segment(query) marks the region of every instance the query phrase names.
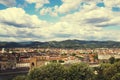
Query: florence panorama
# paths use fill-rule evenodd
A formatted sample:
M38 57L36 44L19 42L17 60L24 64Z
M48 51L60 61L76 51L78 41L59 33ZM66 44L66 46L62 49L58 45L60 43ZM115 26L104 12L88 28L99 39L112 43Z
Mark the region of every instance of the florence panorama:
M120 80L120 0L0 0L0 80Z

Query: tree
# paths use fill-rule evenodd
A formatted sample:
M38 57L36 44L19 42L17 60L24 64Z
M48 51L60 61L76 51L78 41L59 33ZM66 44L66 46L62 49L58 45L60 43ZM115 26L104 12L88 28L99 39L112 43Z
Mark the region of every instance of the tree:
M120 80L120 73L116 73L111 79L112 80Z
M117 62L113 64L108 68L104 70L104 75L106 76L106 80L109 80L118 73L120 73L120 62Z
M106 63L102 64L96 69L98 74L97 75L95 78L95 80L118 80L120 79L119 76L120 70L120 62L115 62L114 64ZM119 78L119 79L118 79L118 78Z
M64 80L65 76L64 78L65 74L64 73L65 71L63 66L57 63L53 63L46 65L39 68L36 68L30 71L30 73L28 75L29 80Z
M59 60L59 63L64 63L64 61L63 60Z
M76 54L74 53L72 53L71 56L76 56Z
M114 57L110 57L109 60L109 61L112 65L115 61L115 58Z
M107 69L112 66L111 65L110 63L103 63L101 64L100 65L100 66L95 68L95 71L97 71L97 75L95 75L95 80L106 80L107 75L106 77L104 74L106 69Z
M93 71L87 64L83 63L79 63L81 64L72 64L69 68L68 77L67 75L67 80L92 80L94 73L93 75Z
M70 64L69 66L67 65L62 65L57 63L54 63L50 64L43 66L39 68L36 68L30 71L28 75L28 80L92 80L94 73L93 75L93 70L86 64L85 63L77 64Z

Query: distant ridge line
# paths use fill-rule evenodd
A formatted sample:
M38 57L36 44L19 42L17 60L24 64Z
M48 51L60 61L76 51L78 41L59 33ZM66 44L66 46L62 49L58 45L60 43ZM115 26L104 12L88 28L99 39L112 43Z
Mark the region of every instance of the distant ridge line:
M74 49L85 48L120 48L120 42L114 41L93 41L79 40L65 40L61 41L53 41L43 42L35 41L21 42L0 42L0 48L21 48L25 47L38 48L70 48Z

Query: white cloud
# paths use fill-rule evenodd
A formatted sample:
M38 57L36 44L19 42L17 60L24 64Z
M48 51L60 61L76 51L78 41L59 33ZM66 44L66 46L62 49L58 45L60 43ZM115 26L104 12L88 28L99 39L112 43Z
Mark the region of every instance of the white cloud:
M16 5L16 1L14 0L0 0L0 4L2 4L8 7L15 6Z
M114 12L113 13L110 9L97 7L92 4L92 5L83 6L84 9L78 12L72 13L74 14L69 14L61 18L62 23L63 22L67 22L69 25L76 26L73 28L72 32L77 33L77 35L83 36L82 38L78 36L76 36L77 39L81 39L96 40L120 40L119 35L116 35L120 33L119 30L104 30L103 26L104 27L108 26L113 26L117 28L116 26L120 26L120 15L119 17L118 13ZM77 31L73 31L74 29L75 28L76 30ZM72 24L76 24L77 25L72 25ZM81 33L78 33L79 32Z
M81 0L74 0L76 1L72 0L62 0L62 5L59 6L55 5L54 7L44 8L40 10L40 14L42 15L45 14L43 15L48 14L52 16L57 16L59 14L65 14L71 12L72 10L76 10L79 9L81 4L79 4L83 1Z
M81 4L82 0L74 0L76 1L72 0L62 0L63 4L58 8L58 12L61 13L66 13L72 11L70 10L75 10L79 9L80 5L80 2Z
M69 14L61 18L62 21L65 21L79 23L80 25L89 24L87 25L92 25L98 27L96 26L101 27L99 26L103 27L106 27L108 24L108 26L112 25L113 26L120 25L119 21L120 23L120 16L115 12L113 12L109 9L105 8L95 7L89 8L85 7L84 9L78 12L76 12L73 14Z
M58 6L53 7L43 8L40 10L40 15L44 15L49 14L49 15L54 17L58 16L58 11L57 13Z
M95 8L96 6L97 8L96 4L102 2L105 4L105 8L109 9L110 8L112 10L111 8L114 7L120 7L120 0L74 0L76 1L72 0L61 0L62 2L63 3L59 6L56 5L53 7L44 8L40 10L40 14L42 15L45 14L43 15L50 14L48 15L53 16L53 13L56 17L58 14L67 14L73 11L74 12L81 11L79 10L84 10L89 11L87 10L91 11L90 10Z
M120 0L103 0L104 3L106 7L111 7L109 8L114 7L120 7Z
M31 4L34 3L36 4L35 8L38 9L44 6L44 4L49 4L49 0L27 0L25 1Z
M52 8L44 8L40 10L40 13L41 15L46 15L46 14L49 14L50 16L58 16L58 13L55 11L55 9L52 9ZM53 11L54 10L54 11Z
M119 26L120 19L119 14L113 12L105 8L100 8L93 5L89 5L92 7L87 6L82 7L84 8L84 9L78 12L72 13L74 14L69 14L61 18L60 21L56 22L57 23L52 23L45 21L41 20L35 15L30 15L26 13L25 12L23 9L19 8L9 8L4 10L0 10L0 39L4 41L8 40L11 41L43 41L58 40L73 39L92 40L115 40L120 41L120 35L117 34L120 34L119 30L104 30L104 25L112 24L114 25L118 24ZM97 27L97 26L101 26L102 27ZM89 7L89 9L87 8Z
M72 0L61 0L62 2L63 3L59 6L56 5L53 7L44 8L40 10L40 14L42 15L45 14L43 15L48 14L52 16L51 14L55 14L57 17L57 14L67 14L73 11L74 12L81 10L85 8L89 8L88 9L92 8L96 6L96 3L101 2L101 0L95 1L97 0L74 0L76 1ZM90 5L85 5L88 4Z
M103 26L104 27L109 26L115 26L120 25L120 18L118 13L110 11L112 10L107 8L101 7L97 7L96 4L90 4L88 5L84 5L82 10L79 11L72 14L67 14L67 15L62 17L60 21L49 27L44 28L45 31L46 29L50 32L47 33L51 34L49 36L53 38L49 38L49 40L53 40L58 39L56 40L74 39L91 40L115 40L120 41L119 35L116 34L120 34L119 30L104 30Z
M0 15L0 21L4 24L13 26L21 28L19 27L32 27L30 28L35 27L40 27L44 25L45 26L47 22L45 21L39 20L37 16L35 15L30 15L26 14L24 10L22 8L18 8L12 7L14 8L8 8L5 10L1 10L0 13L1 17Z
M43 8L40 12L41 15L44 15L52 11L51 8Z
M28 39L29 38L33 39L37 37L41 37L39 36L43 37L44 35L44 33L41 33L41 28L43 27L47 27L51 24L47 22L39 19L38 18L36 15L30 15L26 14L24 10L22 8L18 8L12 7L14 8L8 8L4 10L1 10L0 13L1 17L0 15L0 35L4 37L13 37L19 40L20 40L19 38L23 39L22 38Z

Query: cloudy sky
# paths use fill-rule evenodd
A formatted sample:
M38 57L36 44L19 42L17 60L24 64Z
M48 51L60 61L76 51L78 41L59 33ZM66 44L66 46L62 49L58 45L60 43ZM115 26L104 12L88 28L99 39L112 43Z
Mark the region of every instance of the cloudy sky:
M0 0L0 41L51 41L55 40L58 41L70 39L89 40L95 40L104 41L111 40L116 41L120 41L120 0Z

